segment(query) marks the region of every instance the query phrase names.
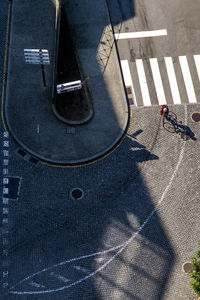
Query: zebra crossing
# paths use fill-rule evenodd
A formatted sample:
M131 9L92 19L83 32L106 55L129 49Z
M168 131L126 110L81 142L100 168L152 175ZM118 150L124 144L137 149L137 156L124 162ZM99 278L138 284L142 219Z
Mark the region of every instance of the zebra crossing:
M200 102L200 55L192 55L173 57L135 59L135 61L121 60L121 66L125 84L130 105L141 106L148 106L166 104L178 104L195 103Z

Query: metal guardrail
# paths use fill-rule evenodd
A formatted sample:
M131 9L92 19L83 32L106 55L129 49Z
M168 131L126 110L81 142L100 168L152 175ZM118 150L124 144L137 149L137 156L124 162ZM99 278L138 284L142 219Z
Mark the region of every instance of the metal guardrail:
M53 64L53 69L52 86L52 100L54 103L54 100L56 92L57 67L57 59L59 43L60 27L61 10L62 0L56 0L56 8L55 25L55 30L54 43L54 47Z
M81 89L82 88L82 84L80 80L78 80L76 81L70 82L57 85L57 92L58 94L62 93L69 92Z

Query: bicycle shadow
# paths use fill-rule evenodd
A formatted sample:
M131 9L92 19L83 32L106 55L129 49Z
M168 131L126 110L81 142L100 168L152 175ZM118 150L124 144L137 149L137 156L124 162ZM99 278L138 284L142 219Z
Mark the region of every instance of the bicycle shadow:
M196 140L198 139L195 136L195 135L189 127L189 126L182 124L182 121L177 121L177 116L174 112L170 112L168 116L165 118L163 118L163 128L169 132L174 133L180 134L182 139L187 140L189 139Z

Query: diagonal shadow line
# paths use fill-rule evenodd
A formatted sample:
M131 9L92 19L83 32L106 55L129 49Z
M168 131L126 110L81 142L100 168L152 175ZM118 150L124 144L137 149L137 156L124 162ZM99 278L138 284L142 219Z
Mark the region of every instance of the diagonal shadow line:
M127 262L125 260L123 257L124 256L118 256L118 261L119 261L125 265L129 266L130 268L138 273L144 277L148 279L153 282L160 284L162 283L162 280L160 280L152 276L144 270L145 269L140 268L133 263ZM144 246L147 248L151 248L146 245L142 245L141 247L145 247ZM153 246L152 249L154 250ZM160 257L162 257L161 255Z
M111 216L108 217L108 219L102 221L102 228L105 228L107 225L111 217L116 218L118 218L123 224L124 220L124 213L120 219L119 217L115 211L115 207L113 205ZM163 233L165 240L166 238L166 244L168 241L168 245L162 247L165 249L166 248L166 249L170 248L170 244L159 220L158 221L161 228L161 233ZM96 236L97 237L95 237L97 241L100 241L103 235L102 234L103 230L97 235L95 232ZM85 228L84 220L81 220L81 218L79 219L80 224L78 226ZM130 205L131 204L126 202L125 204L129 204L129 211L134 212L133 207L133 205ZM154 240L151 236L148 236L148 233L144 233L144 235L145 237L151 239L149 240ZM138 215L138 218L141 224L143 220L140 215ZM80 216L81 217L83 212L85 211L83 210L82 212L78 212L78 216ZM148 195L145 200L146 200L150 201L150 195ZM141 178L143 188L146 188L144 183ZM167 285L165 284L167 283L163 281L163 286ZM155 243L156 242L158 243L160 241L155 240ZM141 299L136 297L133 299ZM110 280L106 278L107 282L108 281ZM162 294L163 290L159 293ZM171 257L173 258L173 252ZM128 295L132 295L130 292ZM137 168L135 165L135 169ZM171 267L170 263L169 266L170 267ZM135 164L135 163L136 162L132 163ZM125 291L124 291L125 293L127 292ZM153 207L153 204L152 205ZM88 214L89 216L89 213ZM137 213L136 214L137 216ZM172 260L173 262L173 259Z
M116 288L120 291L124 293L124 295L127 295L125 296L130 297L125 299L129 299L133 300L131 299L138 300L144 300L144 299L137 296L128 291L124 288L120 286L115 283L110 279L108 278L109 277L100 273L99 276L99 277L103 279L115 288Z

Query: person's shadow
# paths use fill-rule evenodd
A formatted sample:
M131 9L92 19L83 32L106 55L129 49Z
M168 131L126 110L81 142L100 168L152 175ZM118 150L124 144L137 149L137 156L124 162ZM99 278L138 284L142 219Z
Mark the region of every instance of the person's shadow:
M168 131L168 132L180 134L182 139L189 140L187 139L197 140L194 133L192 131L189 127L189 126L182 124L182 121L177 121L177 116L174 112L170 112L168 116L165 118L163 118L163 125L164 129Z

